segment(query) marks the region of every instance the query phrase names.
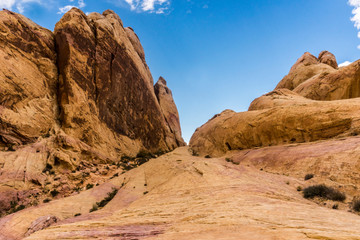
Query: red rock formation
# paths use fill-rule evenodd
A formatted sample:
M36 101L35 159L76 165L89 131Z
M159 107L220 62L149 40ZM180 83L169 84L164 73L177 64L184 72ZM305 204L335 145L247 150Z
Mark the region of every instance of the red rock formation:
M181 130L178 111L174 101L173 98L171 90L167 87L167 83L163 77L160 77L158 81L154 86L155 92L156 95L163 113L172 133L175 135L177 143L180 147L185 145L184 139L183 141L181 134Z
M152 76L146 63L144 51L136 34L130 28L124 29L121 19L113 11L107 10L103 14L93 13L86 16L80 9L72 8L56 25L54 33L37 25L21 15L6 10L0 11L0 101L0 215L12 207L7 201L17 196L16 204L28 204L35 199L36 193L28 190L32 188L50 192L50 186L60 191L62 196L70 194L80 186L74 182L82 178L98 179L97 173L105 175L114 173L114 168L103 168L98 164L117 163L120 168L122 156L134 156L141 150L149 151L153 153L170 151L183 144L179 122L176 107L171 95L161 98L161 105L174 108L162 109L155 93ZM64 173L61 179L53 175ZM90 167L94 169L90 174Z
M338 68L338 63L337 65L336 57L331 53L327 51L323 51L319 54L318 58L320 62L328 65L331 66L336 69Z
M334 55L324 50L317 58L309 53L305 53L294 65L287 76L280 82L274 91L254 100L249 107L249 112L236 113L227 111L210 120L196 131L190 141L190 145L194 152L203 155L220 156L231 150L245 149L286 144L294 142L309 142L358 134L360 130L358 120L360 111L358 107L360 94L360 60L346 67L337 69L337 64ZM332 101L314 101L316 100L334 100Z
M174 136L170 131L155 95L152 84L152 77L144 61L139 54L139 41L136 49L122 25L120 18L113 11L105 11L102 15L94 13L87 16L78 9L72 9L56 24L55 33L58 53L60 76L60 101L62 125L66 133L73 135L92 146L101 145L100 149L106 146L117 146L112 149L107 147L107 151L116 154L115 148L123 148L118 142L117 138L126 136L126 142L138 141L139 147L153 151L160 150L171 150L178 146Z

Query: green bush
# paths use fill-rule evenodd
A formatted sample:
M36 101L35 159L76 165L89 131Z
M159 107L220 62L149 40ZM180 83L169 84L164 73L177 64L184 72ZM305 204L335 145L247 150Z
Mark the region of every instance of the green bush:
M98 210L98 208L97 204L94 204L92 208L91 208L89 212L93 212Z
M95 204L94 204L92 209L90 209L90 212L96 211L100 208L102 208L108 204L108 202L109 202L114 198L118 191L117 189L113 188L113 191L108 193L108 196L103 199L102 201L98 202Z
M14 209L14 213L15 212L25 209L25 205L19 205L18 207Z
M303 194L304 198L311 199L312 199L315 197L319 197L335 201L344 201L346 198L345 194L333 188L327 186L323 184L319 184L321 185L315 185L308 187L303 190Z
M55 189L50 192L50 194L53 196L51 197L55 197L60 193Z
M314 174L306 174L304 178L305 181L312 179L314 176Z
M358 200L354 200L352 203L352 209L357 212L360 212L360 199L356 199Z

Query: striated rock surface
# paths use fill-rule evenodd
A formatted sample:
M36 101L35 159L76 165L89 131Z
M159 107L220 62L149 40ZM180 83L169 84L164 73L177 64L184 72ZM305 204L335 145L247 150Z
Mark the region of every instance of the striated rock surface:
M55 33L58 52L60 75L60 103L62 124L66 133L77 137L91 146L97 145L116 156L116 149L130 148L134 145L138 147L143 147L152 151L162 150L166 151L174 149L177 145L174 134L171 133L163 115L159 104L154 93L151 74L129 39L120 19L113 11L107 11L102 15L94 13L87 16L78 9L73 9L64 15L60 22L56 24ZM122 146L121 143L129 143Z
M290 70L289 74L282 79L276 87L275 89L286 88L290 90L294 89L302 83L311 78L321 75L325 75L333 72L336 70L331 66L321 62L314 56L307 52L302 56L300 57Z
M0 11L0 188L0 216L40 202L67 196L107 179L147 160L152 153L167 152L183 145L180 128L179 121L176 107L171 95L161 99L162 106L173 107L165 109L161 107L153 86L153 79L145 60L144 51L137 36L131 28L125 29L121 20L113 11L107 10L103 14L92 13L87 16L79 9L73 8L62 17L55 27L54 33L41 27L19 14L6 10ZM139 159L131 158L139 154Z
M330 66L331 66L336 69L338 68L338 66L336 58L333 54L327 51L323 51L319 54L318 58L321 64L322 63L326 64Z
M357 174L352 180L353 170L358 168L360 156L358 136L341 141L328 141L314 145L306 143L293 146L278 146L273 152L268 148L236 152L227 156L235 162L228 162L223 158L204 158L191 156L187 147L179 148L111 180L107 183L93 188L74 196L33 207L8 216L0 220L0 236L9 239L21 239L31 224L42 216L55 216L60 220L50 227L34 233L24 239L115 239L235 239L272 239L287 240L324 239L353 240L358 239L360 219L357 215L348 211L348 205L356 192L355 188L360 187ZM315 203L303 198L302 193L297 191L297 186L305 187L316 182L326 183L347 192L348 199L343 203L338 203L338 210L331 209L335 202L330 201ZM93 204L102 200L113 187L119 189L115 197L102 209L88 213ZM304 182L304 174L309 170L313 171L315 178ZM329 179L339 168L342 177ZM303 169L305 163L310 165Z
M17 146L34 142L40 136L48 133L51 128L55 125L55 117L57 113L56 89L58 76L57 77L56 57L53 33L39 26L22 16L3 9L0 13L0 43L1 47L0 54L0 147L1 150L15 149Z
M249 107L249 112L237 113L230 111L226 111L210 120L196 131L190 141L190 145L195 154L216 156L220 156L231 150L237 150L301 142L310 142L344 136L355 135L359 133L359 110L357 106L360 102L359 95L360 88L359 61L341 69L335 69L336 59L331 53L325 51L320 53L319 59L308 53L304 54L291 69L289 74L280 82L274 91L254 100ZM334 100L332 101L315 101L317 100Z
M176 137L177 145L181 146L185 146L185 143L181 135L181 130L178 111L174 101L173 98L171 90L167 87L167 84L164 78L160 77L154 87L156 96L158 100L163 113L172 133L174 133Z
M336 100L360 97L359 87L360 75L360 66L358 61L353 63L348 66L342 68L338 68L335 56L331 53L327 51L320 52L318 59L309 53L305 53L294 65L291 69L288 75L281 80L275 89L286 88L295 92L304 97L316 100Z
M340 68L334 72L327 74L321 74L315 77L309 79L298 86L293 91L307 98L318 100L328 100L326 101L342 99L355 98L360 97L360 61L357 61L347 66Z
M343 101L324 102L320 102L304 99L299 102L295 101L278 100L274 98L275 103L271 104L258 105L261 110L237 113L230 111L226 111L209 121L197 130L192 137L189 144L195 153L202 155L220 156L231 150L235 150L286 144L294 142L308 142L355 134L360 132L360 125L358 124L360 115L360 99L355 99ZM269 105L279 105L275 107L268 108Z

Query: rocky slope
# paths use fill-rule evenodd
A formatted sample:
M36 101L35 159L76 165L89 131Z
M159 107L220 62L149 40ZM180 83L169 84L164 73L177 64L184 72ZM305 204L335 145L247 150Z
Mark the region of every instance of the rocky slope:
M170 151L185 144L181 136L178 113L170 91L162 79L154 89L153 79L145 60L144 51L137 36L131 28L124 28L121 19L113 11L107 10L103 14L92 13L87 16L79 9L73 8L62 17L52 32L39 26L23 16L7 10L0 11L0 151L0 215L37 203L47 198L66 196L86 187L87 184L101 183L113 175L141 162L149 156ZM138 159L133 159L138 154Z
M307 143L294 146L278 146L273 153L270 147L252 151L250 156L248 151L235 152L226 156L234 162L227 161L223 158L204 158L192 156L187 147L179 148L172 152L150 161L137 168L112 179L108 182L74 196L29 208L0 219L1 236L5 239L17 239L28 236L24 239L180 239L285 239L322 239L353 240L358 239L360 232L357 226L360 221L360 216L348 211L348 205L354 195L347 193L347 200L339 205L337 211L331 208L337 202L327 201L313 202L304 199L298 189L319 182L336 184L343 189L350 189L353 193L360 182L351 179L353 170L360 162L348 160L355 154L359 155L359 137L346 140L325 142L314 145ZM95 203L105 198L114 188L118 190L114 198L104 207L89 213ZM328 178L342 165L346 166L341 172L342 178ZM310 169L316 176L312 179L304 182L304 175ZM331 169L331 175L324 174ZM303 163L304 156L308 160ZM316 148L322 151L315 152ZM327 155L321 156L324 151Z

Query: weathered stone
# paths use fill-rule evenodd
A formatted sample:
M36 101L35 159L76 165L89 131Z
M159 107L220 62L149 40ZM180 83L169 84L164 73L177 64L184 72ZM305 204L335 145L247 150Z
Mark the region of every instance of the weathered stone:
M22 16L4 9L0 14L0 93L0 148L3 149L10 146L34 142L38 136L45 134L52 128L55 123L55 118L57 109L56 96L57 74L55 45L53 35L50 31L39 26Z
M288 94L283 91L279 98L278 90L260 98L250 107L253 111L237 113L230 111L226 111L215 118L210 120L195 132L190 141L190 147L198 154L203 155L220 156L231 150L235 150L286 144L298 142L309 142L341 136L346 136L360 132L360 125L358 124L360 117L360 99L352 99L326 102L307 99L292 93Z
M175 136L177 143L178 146L184 146L185 144L184 140L183 139L182 140L180 123L178 111L174 101L173 98L171 90L167 87L167 83L163 77L160 77L158 81L155 85L154 87L156 96L158 100L164 116L168 125L169 125L171 131Z
M326 64L322 63L314 56L307 52L300 57L290 70L289 74L284 77L275 88L276 89L286 88L292 90L302 83L311 78L320 74L328 74L335 71L334 68Z
M153 151L174 149L177 145L175 137L170 131L156 98L153 88L151 75L143 61L134 47L123 27L119 17L113 11L106 11L103 15L97 14L91 14L87 16L77 9L72 9L56 24L55 31L59 55L60 83L60 101L62 121L65 132L77 137L88 144L115 156L118 148L128 155L143 148Z
M318 59L319 59L320 62L331 66L336 69L338 68L338 63L337 65L336 57L331 53L327 51L322 51L319 55Z
M153 80L145 59L145 55L139 40L133 31L127 33L120 18L112 10L107 10L103 14L93 13L86 16L81 10L73 8L56 24L55 33L40 27L21 15L7 10L0 11L0 190L0 199L11 187L19 198L25 198L24 192L30 189L44 190L39 199L44 201L44 196L53 186L60 187L60 182L64 187L58 197L64 196L83 187L85 178L96 181L105 181L100 177L86 175L76 179L68 173L91 168L93 164L118 163L122 156L135 156L141 149L152 152L173 150L181 144L178 128L176 133L170 127L166 120L154 91ZM9 204L0 204L0 215L8 210ZM59 181L51 176L62 174L67 177ZM114 174L117 168L111 168L109 173ZM81 181L81 186L76 185L73 181ZM30 201L39 201L35 197Z
M42 230L58 222L60 220L55 216L42 216L44 217L40 217L31 223L28 230L25 235L26 236L28 236L35 232Z

